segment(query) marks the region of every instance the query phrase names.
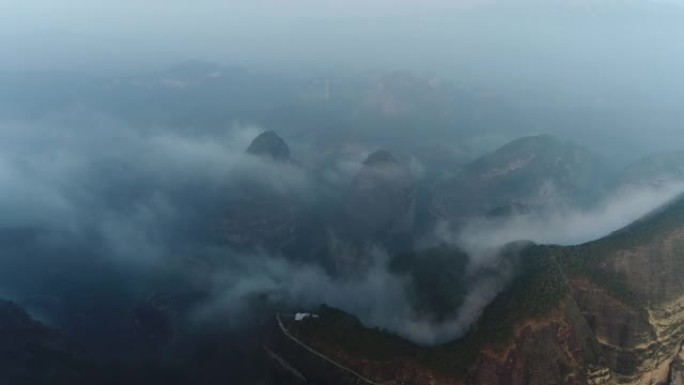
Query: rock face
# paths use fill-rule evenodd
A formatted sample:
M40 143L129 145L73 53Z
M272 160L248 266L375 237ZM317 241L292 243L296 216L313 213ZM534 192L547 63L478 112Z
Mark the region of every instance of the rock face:
M548 135L542 135L518 139L504 146L492 153L467 164L457 176L435 187L432 211L437 217L451 220L463 217L486 215L501 213L579 205L590 201L598 195L600 177L599 164L595 157L585 149L576 145L562 142Z
M634 384L660 383L666 381L671 363L678 356L684 336L684 283L681 278L684 270L684 200L680 197L676 202L622 230L598 241L570 249L564 258L573 292L578 305L587 319L603 348L608 365L614 373L615 383Z
M248 148L247 153L254 155L270 158L277 161L281 161L285 162L290 160L290 150L288 146L282 138L272 131L266 131L256 137Z
M681 349L679 354L672 362L670 367L670 371L668 377L667 385L684 385L684 353Z
M591 339L591 332L573 302L569 301L544 317L536 320L529 320L515 326L515 335L512 345L501 353L495 354L485 351L473 366L466 383L473 384L597 384L606 383L610 377L610 372L599 365L599 349Z

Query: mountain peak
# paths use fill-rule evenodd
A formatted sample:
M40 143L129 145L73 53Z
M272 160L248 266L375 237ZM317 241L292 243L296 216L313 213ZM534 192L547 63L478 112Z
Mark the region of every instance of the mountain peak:
M281 161L290 161L290 149L283 139L273 131L265 131L255 138L247 149L247 153L263 157L268 157L274 160Z

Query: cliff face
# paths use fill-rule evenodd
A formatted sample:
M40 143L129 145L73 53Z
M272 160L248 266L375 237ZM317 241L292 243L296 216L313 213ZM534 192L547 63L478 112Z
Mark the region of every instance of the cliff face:
M603 348L608 365L614 373L616 383L633 384L665 383L672 363L678 356L684 336L684 282L681 278L684 271L684 222L681 215L684 211L684 200L680 200L622 230L595 242L569 249L563 259L575 299Z
M650 384L665 383L672 363L678 356L681 344L684 339L684 308L681 300L664 305L636 309L623 303L594 284L580 280L572 280L573 292L578 304L582 308L582 312L592 327L597 340L602 346L607 365L612 370L616 384Z
M599 347L592 339L592 333L573 301L569 299L556 309L543 317L527 320L514 326L514 337L507 347L497 352L485 349L473 367L468 377L468 384L602 384L610 382L610 373L602 364Z
M679 355L673 360L670 369L668 376L668 380L667 385L684 385L684 352L680 349Z

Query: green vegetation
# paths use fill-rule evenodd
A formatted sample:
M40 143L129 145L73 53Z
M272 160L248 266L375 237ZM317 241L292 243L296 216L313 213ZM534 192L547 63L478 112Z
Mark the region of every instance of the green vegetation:
M569 295L569 289L555 256L550 252L548 247L535 245L522 249L514 280L510 286L496 298L485 310L478 324L478 334L484 334L483 342L496 344L505 343L512 337L511 325L529 318L540 317L557 308L562 299Z
M389 361L407 359L435 372L455 377L463 377L484 346L493 349L504 348L512 342L514 326L527 319L542 317L555 309L570 296L565 274L586 277L607 290L612 295L637 309L643 308L643 299L628 287L623 277L601 268L601 264L617 251L652 244L658 245L660 238L683 226L684 212L684 197L679 199L637 222L602 239L582 245L569 247L522 244L509 245L500 252L500 259L513 265L513 278L506 289L489 304L474 327L462 338L439 346L431 347L417 345L385 330L367 328L357 319L341 311L324 306L319 310L320 318L298 323L294 332L311 341L338 348L356 357L380 361ZM436 322L447 317L450 309L458 308L464 302L469 282L466 272L467 255L453 247L441 246L416 253L401 254L392 260L390 266L393 272L410 276L414 282L412 290L419 310L436 312ZM675 268L684 270L684 257ZM596 359L591 354L588 360Z
M680 197L669 204L626 227L596 241L573 247L552 247L553 252L561 263L565 273L574 276L583 276L605 289L611 294L626 304L636 308L642 307L645 299L629 288L623 276L611 272L601 268L600 264L617 251L624 250L656 243L659 237L663 237L675 230L684 226L684 197ZM684 272L684 259L680 258L680 263L674 266Z
M470 330L463 338L435 347L419 346L385 330L365 328L358 319L339 310L324 306L319 309L319 318L297 323L293 332L301 336L307 341L315 341L338 348L356 357L381 361L408 359L438 373L457 377L465 375L467 370L484 346L495 347L508 345L513 337L513 327L516 323L532 317L542 316L556 308L567 295L568 289L556 259L548 251L548 247L528 245L519 250L519 247L507 248L502 253L502 258L510 258L514 264L515 276L508 288L495 299L485 310L476 327ZM405 268L412 265L410 257L404 256L395 260L395 268ZM431 250L441 256L447 249ZM458 261L462 257L456 251L455 257Z
M397 256L390 262L389 268L393 273L410 276L412 285L407 288L411 304L418 313L434 316L436 321L443 320L455 311L462 303L465 298L467 287L467 281L466 270L469 258L467 254L460 250L447 245L443 245L418 252L404 253Z

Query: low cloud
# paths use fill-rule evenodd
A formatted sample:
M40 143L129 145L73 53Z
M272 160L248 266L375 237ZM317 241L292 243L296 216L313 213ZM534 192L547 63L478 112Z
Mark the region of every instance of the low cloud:
M658 187L635 187L609 199L603 206L591 211L562 210L544 215L523 215L505 219L477 219L455 234L444 226L437 228L437 239L462 247L471 255L467 273L470 283L462 305L440 322L415 310L410 301L410 277L393 274L387 267L388 255L380 248L372 252L373 265L363 274L349 278L334 278L318 265L298 263L265 253L243 254L204 241L206 221L234 194L234 187L246 182L274 193L313 199L320 189L304 167L293 164L279 164L244 153L250 142L261 130L256 127L235 126L218 133L197 134L157 127L139 128L92 112L75 110L40 121L0 121L0 209L4 214L0 221L0 228L37 228L49 231L51 238L31 246L51 257L55 269L68 254L55 252L55 245L76 244L78 251L134 271L164 272L175 269L211 292L211 299L195 314L200 319L223 317L237 321L249 308L249 301L260 296L273 303L310 309L325 303L358 316L365 325L390 330L417 343L431 345L447 342L465 334L490 302L508 285L513 270L497 257L499 248L512 241L529 240L539 243L576 244L601 237L632 222L684 191L684 184L676 183ZM360 167L368 152L361 148L337 159L323 176L323 182L333 187L349 183ZM29 292L11 286L11 265L25 259L21 249L0 260L3 280L0 290L18 298L45 298L40 290ZM221 260L217 268L185 273L179 260ZM413 161L410 168L421 175L423 166ZM479 269L488 269L496 273L477 278ZM143 283L129 281L121 286L139 286ZM78 267L69 274L82 274ZM148 290L159 290L151 284Z
M247 255L237 256L232 260L231 265L214 274L211 283L213 296L196 314L196 320L231 320L238 324L250 309L250 301L267 298L270 303L302 310L313 310L323 304L338 308L358 317L365 326L385 329L421 345L435 345L451 341L464 335L480 316L485 306L501 292L512 276L512 265L499 261L497 272L473 280L473 284L469 286L464 303L443 321L435 321L431 315L416 311L410 299L412 282L410 277L391 273L387 266L388 257L382 249L374 249L373 262L369 269L357 276L344 278L334 278L317 266L292 263L284 259L266 255Z
M450 233L441 227L440 235L442 239L458 243L472 253L477 254L481 251L519 240L529 240L537 243L567 245L580 244L600 238L626 226L673 199L684 191L684 183L674 182L659 186L643 185L621 190L610 197L600 207L590 210L575 210L567 209L541 214L518 215L507 219L477 219L470 222L458 233Z

